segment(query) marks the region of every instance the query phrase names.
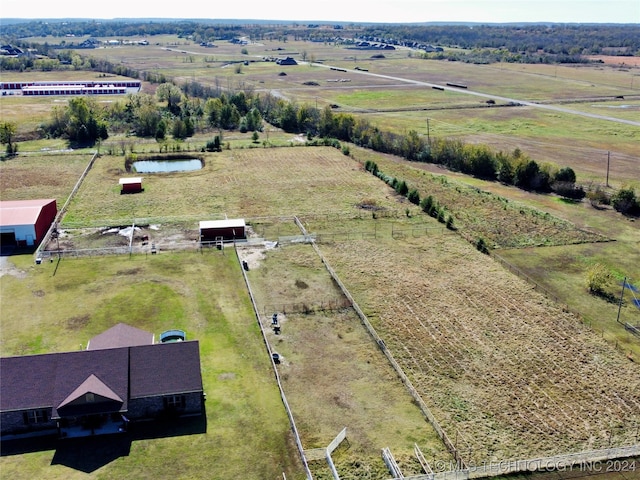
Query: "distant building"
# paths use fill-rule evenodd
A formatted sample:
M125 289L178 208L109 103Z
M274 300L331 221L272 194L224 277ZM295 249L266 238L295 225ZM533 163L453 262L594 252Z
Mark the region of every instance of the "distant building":
M37 199L35 200L0 201L0 245L5 246L30 247L37 246L43 239L54 220L57 214L57 205L55 199Z
M241 239L246 239L246 227L244 219L224 219L226 220L206 221L201 221L199 225L200 233L201 242L212 242L221 239L225 241Z
M276 60L276 64L281 65L298 65L295 59L289 56L283 59L278 59Z

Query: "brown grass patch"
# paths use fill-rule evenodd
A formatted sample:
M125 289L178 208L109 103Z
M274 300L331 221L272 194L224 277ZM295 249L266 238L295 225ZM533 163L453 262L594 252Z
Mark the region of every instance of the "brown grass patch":
M450 436L460 433L462 455L477 462L494 459L527 458L609 446L612 425L616 432L610 440L619 445L634 444L635 426L640 419L640 385L637 365L629 362L622 353L595 335L575 317L532 290L530 285L518 279L456 237L443 236L382 242L356 241L321 246L322 251L369 315L383 339Z

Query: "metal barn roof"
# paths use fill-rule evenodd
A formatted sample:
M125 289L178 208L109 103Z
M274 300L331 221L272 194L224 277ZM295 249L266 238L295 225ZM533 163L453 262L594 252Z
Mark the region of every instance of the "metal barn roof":
M130 178L121 178L119 179L119 183L120 185L131 184L138 184L142 183L142 177L132 177Z
M55 201L55 199L39 199L35 200L0 201L0 226L7 227L7 226L28 225L35 224L43 207Z
M245 220L241 218L239 219L228 219L222 220L204 221L200 221L200 230L207 229L215 229L228 228L245 227Z

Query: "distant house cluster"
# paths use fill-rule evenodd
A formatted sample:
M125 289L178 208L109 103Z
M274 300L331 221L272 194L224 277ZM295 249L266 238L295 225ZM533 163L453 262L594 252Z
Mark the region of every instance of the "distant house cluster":
M288 56L284 58L280 57L276 57L270 56L268 57L263 57L263 61L268 62L275 62L276 64L285 66L290 65L298 65L297 61L292 57Z
M87 49L97 48L105 46L132 45L149 45L149 41L145 39L137 40L123 40L111 39L102 41L92 37L81 42L77 47Z
M1 381L0 386L0 433L3 439L38 434L57 434L62 437L92 435L125 431L130 421L161 418L167 416L201 415L204 411L204 397L200 363L199 345L198 341L171 341L164 343L154 343L154 334L123 324L118 324L88 341L87 350L0 358Z
M362 49L381 50L396 50L396 48L392 45L384 43L378 43L366 41L359 41L354 45L358 48Z

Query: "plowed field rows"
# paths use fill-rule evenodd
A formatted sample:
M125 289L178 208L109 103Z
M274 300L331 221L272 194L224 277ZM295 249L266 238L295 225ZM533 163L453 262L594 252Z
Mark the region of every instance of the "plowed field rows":
M457 438L462 455L469 461L525 458L636 443L640 414L640 368L569 313L564 311L455 236L442 235L418 239L409 238L381 243L364 240L322 245L322 251L369 316L379 333L451 438Z

